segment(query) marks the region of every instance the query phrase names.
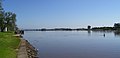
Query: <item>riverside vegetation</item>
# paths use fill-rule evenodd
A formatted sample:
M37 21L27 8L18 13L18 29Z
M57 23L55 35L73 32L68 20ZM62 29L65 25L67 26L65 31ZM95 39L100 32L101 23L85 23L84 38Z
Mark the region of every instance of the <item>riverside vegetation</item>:
M12 32L0 32L0 58L16 58L17 57L17 53L16 49L19 45L20 41L19 37L15 37L13 35L15 34Z
M14 37L13 34L14 36L14 31L18 29L16 29L17 27L15 26L17 26L15 22L16 22L16 14L12 12L6 12L2 7L2 0L0 0L0 32L1 30L0 35L0 58L16 58L17 56L17 50L16 49L19 45L20 41L19 37Z

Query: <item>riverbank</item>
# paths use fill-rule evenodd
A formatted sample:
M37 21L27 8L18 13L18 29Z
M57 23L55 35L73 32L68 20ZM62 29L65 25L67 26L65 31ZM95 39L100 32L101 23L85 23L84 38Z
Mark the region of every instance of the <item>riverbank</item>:
M17 54L16 49L17 49L19 44L21 40L20 41L19 37L14 37L13 35L15 34L12 32L0 32L0 58L16 58L17 56Z
M18 52L17 58L38 58L37 55L37 50L34 48L36 47L34 47L26 40L21 38L21 42L19 47Z
M0 32L0 58L38 58L37 55L37 50L26 40L21 38L20 35L14 35L14 32Z

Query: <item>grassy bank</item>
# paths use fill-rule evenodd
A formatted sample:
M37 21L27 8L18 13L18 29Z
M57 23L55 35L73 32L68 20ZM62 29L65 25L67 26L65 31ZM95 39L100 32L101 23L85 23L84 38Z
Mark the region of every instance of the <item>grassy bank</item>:
M18 37L13 37L14 33L13 35L13 32L0 32L0 58L16 58L16 56L17 54L15 49L17 48L20 42L20 39L16 38Z

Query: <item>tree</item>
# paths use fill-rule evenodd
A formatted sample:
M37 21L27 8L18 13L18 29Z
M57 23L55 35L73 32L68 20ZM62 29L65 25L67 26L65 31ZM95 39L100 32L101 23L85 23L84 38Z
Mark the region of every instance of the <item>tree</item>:
M120 28L120 23L115 23L114 26L114 28Z
M3 32L5 28L4 19L4 12L2 6L2 0L0 0L0 28L1 32Z
M89 26L88 24L88 30L92 29L91 28L90 24Z
M16 19L16 14L11 12L5 12L2 7L2 0L0 0L0 29L2 33L5 29L7 26L7 30L13 31L16 27L16 23L15 25Z
M0 26L1 32L3 32L5 28L5 24L3 12L0 12Z
M16 23L16 14L11 12L6 12L4 17L5 21L5 24L7 28L7 30L13 31L16 26L15 21Z

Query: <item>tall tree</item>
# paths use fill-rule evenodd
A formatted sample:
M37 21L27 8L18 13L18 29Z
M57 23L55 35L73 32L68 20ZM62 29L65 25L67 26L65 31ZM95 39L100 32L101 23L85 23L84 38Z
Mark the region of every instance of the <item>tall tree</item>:
M5 28L5 24L3 23L5 23L4 18L4 11L2 7L2 0L0 0L0 28L1 32L3 32Z
M4 16L5 22L5 26L8 28L6 29L11 31L12 29L13 31L16 26L15 21L16 23L16 14L11 12L6 12Z
M0 0L0 29L2 33L5 29L7 26L7 30L13 31L16 27L16 23L15 25L16 19L16 14L11 12L5 12L2 7L2 0Z
M0 26L1 32L3 32L5 28L5 24L3 23L5 23L4 18L4 16L1 12L0 15Z

